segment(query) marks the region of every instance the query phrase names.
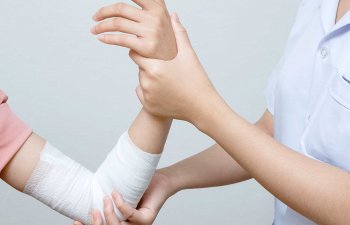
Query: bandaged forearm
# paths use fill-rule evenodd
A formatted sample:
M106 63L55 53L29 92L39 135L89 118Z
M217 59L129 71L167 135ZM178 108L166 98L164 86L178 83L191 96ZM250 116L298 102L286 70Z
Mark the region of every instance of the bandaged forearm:
M40 159L31 177L27 182L24 192L32 196L58 212L72 219L80 221L87 225L91 223L91 210L96 209L103 210L103 198L114 191L118 191L129 205L136 207L141 198L148 186L153 176L159 161L161 155L147 153L138 148L132 141L126 132L120 138L117 145L109 154L105 160L98 169L96 173L93 173L76 162L69 158L47 143L41 154ZM116 210L118 217L123 220L120 212Z

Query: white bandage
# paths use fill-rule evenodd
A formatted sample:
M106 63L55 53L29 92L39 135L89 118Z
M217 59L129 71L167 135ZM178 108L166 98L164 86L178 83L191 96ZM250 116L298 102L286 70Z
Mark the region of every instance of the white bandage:
M128 134L124 133L120 138L117 145L111 152L95 173L91 172L63 154L47 143L41 154L40 159L31 177L27 182L24 192L32 196L58 212L72 219L80 221L87 225L91 224L90 213L92 209L98 209L103 212L103 197L110 194L114 190L119 192L127 203L134 207L136 207L154 174L161 155L147 153L138 148L131 140ZM119 218L123 219L118 210L116 210Z

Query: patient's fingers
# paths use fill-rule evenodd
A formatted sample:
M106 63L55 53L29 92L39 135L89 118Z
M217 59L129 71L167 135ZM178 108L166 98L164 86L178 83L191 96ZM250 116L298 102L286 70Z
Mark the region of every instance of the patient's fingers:
M139 6L144 9L148 9L153 8L151 7L155 5L155 2L152 0L153 1L147 0L131 0Z
M138 223L143 222L141 215L141 213L137 210L131 207L127 204L126 204L118 192L113 192L112 195L113 200L116 206L126 220L131 222L132 223ZM128 224L130 223L125 223L125 225ZM124 223L121 224L124 225Z
M120 34L116 35L112 34L101 34L103 35L99 35L98 38L101 42L112 45L116 45L128 48L133 50L137 52L142 52L142 43L137 37L126 34Z
M166 8L166 6L164 0L154 0L154 1L163 7Z
M103 225L102 217L99 211L98 210L94 210L92 213L92 217L93 225Z
M114 211L113 203L109 197L105 197L104 200L104 214L106 221L108 225L120 225L120 221L119 221L115 212Z
M105 20L99 23L92 28L91 31L94 34L98 34L108 32L121 32L130 34L138 36L142 36L143 27L139 24L133 21L120 17L117 17L106 20Z
M141 10L133 6L129 5L125 3L119 3L115 4L103 7L97 11L97 13L93 16L94 20L99 21L109 18L114 17L123 17L137 22L141 20L143 14Z

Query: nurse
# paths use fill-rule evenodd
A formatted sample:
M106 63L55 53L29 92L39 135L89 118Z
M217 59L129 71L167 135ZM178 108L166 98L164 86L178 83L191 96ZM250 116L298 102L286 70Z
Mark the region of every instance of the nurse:
M186 32L175 15L174 26L178 47L178 56L170 62L145 58L132 51L130 56L141 68L138 95L146 110L155 115L171 117L189 122L216 141L216 145L197 155L158 172L162 178L162 183L155 179L146 193L139 212L120 202L116 205L129 216L130 224L151 224L162 205L168 197L183 189L216 186L235 183L252 178L255 179L276 197L274 225L349 224L350 218L350 41L350 0L304 0L301 4L284 53L269 79L265 91L267 110L256 124L250 124L229 107L216 91L192 48ZM162 189L161 195L157 193L156 189Z

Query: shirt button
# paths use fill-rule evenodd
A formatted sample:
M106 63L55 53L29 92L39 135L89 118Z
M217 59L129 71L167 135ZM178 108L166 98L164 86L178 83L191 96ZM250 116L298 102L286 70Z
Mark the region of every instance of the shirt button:
M323 48L320 50L320 54L323 59L327 58L329 54L329 52L327 48Z

